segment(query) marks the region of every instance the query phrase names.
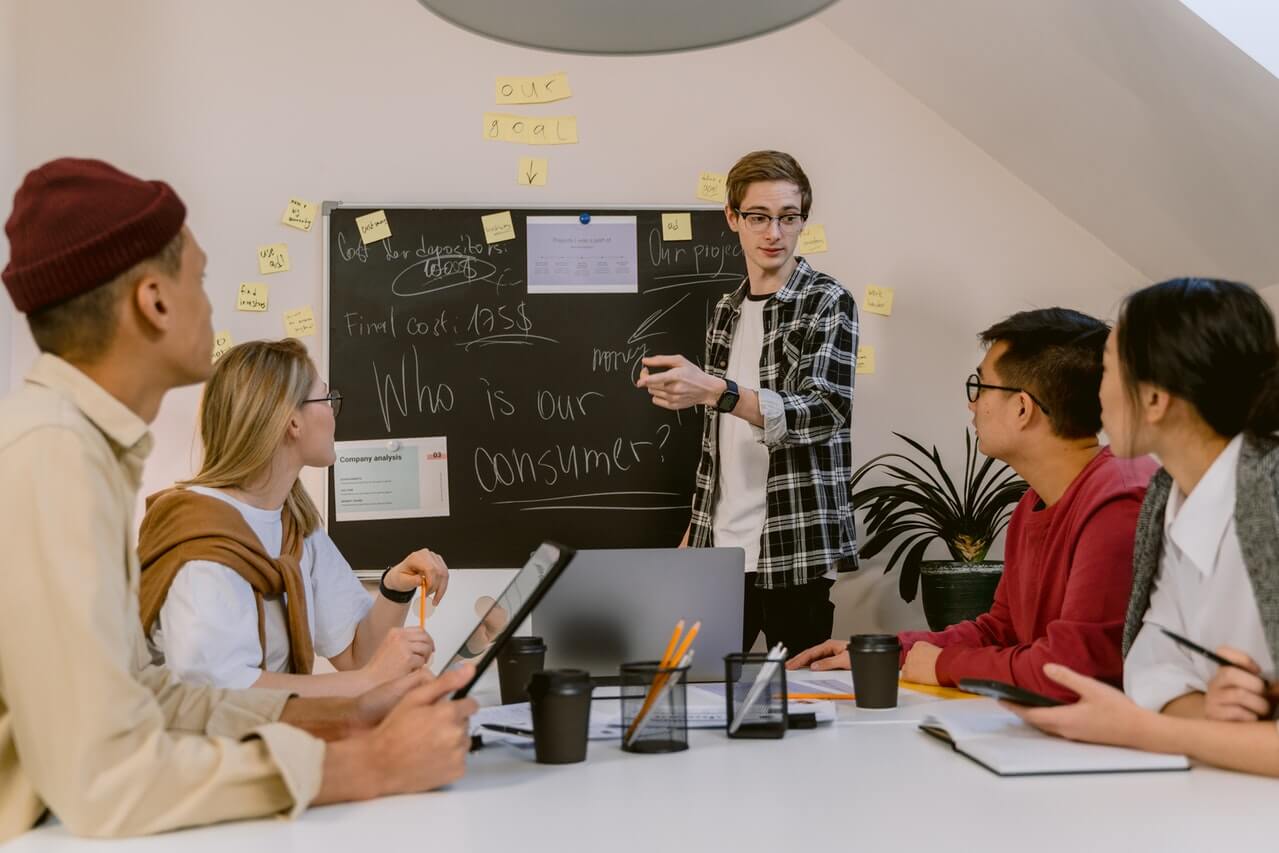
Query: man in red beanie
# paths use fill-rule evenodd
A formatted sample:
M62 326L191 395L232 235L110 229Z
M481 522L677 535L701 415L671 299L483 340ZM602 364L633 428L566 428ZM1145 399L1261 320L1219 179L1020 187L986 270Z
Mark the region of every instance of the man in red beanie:
M20 389L0 402L0 536L7 560L0 574L0 843L34 826L48 809L75 833L99 836L144 834L229 819L303 811L308 805L435 788L462 776L469 739L466 722L475 704L446 698L472 674L464 669L433 680L420 671L355 700L291 698L288 693L263 690L230 691L180 683L164 667L152 666L140 628L133 512L144 461L153 444L148 429L168 389L205 380L211 370L211 308L202 286L205 255L184 223L185 207L167 183L139 180L98 160L59 159L30 172L19 189L6 228L12 259L1 275L17 309L25 313L41 354Z

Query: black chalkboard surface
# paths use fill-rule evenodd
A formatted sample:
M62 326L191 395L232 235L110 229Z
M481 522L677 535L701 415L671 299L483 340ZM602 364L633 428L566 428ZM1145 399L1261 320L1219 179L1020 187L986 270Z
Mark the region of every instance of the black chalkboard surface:
M635 216L639 293L529 294L525 221L529 216L577 216L579 209L510 209L517 238L489 245L480 218L495 209L378 208L326 205L329 381L345 398L337 426L338 441L437 436L447 437L449 517L335 522L333 473L329 477L329 533L356 570L382 569L418 547L436 549L453 568L519 566L542 540L564 541L578 548L675 546L687 525L700 442L701 409L672 413L651 405L647 393L633 387L643 355L679 353L701 364L705 331L716 299L739 284L746 272L739 243L719 208L591 209L593 216ZM384 209L393 237L362 245L355 218ZM691 212L692 240L665 241L662 233L662 212Z

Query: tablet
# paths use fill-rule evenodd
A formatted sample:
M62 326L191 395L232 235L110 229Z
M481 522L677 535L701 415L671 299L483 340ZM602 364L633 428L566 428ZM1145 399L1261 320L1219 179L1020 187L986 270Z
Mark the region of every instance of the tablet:
M476 660L476 671L474 677L454 694L454 698L464 697L496 657L503 645L525 620L575 555L574 549L551 542L543 542L530 556L528 561L479 619L477 624L441 671L445 671L464 660Z

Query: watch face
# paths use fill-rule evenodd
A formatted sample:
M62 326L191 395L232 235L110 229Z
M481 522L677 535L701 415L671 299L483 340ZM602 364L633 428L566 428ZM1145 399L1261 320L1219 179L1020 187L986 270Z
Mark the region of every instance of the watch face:
M735 407L739 399L739 394L731 390L726 390L719 400L716 407L720 412L727 413L732 411Z

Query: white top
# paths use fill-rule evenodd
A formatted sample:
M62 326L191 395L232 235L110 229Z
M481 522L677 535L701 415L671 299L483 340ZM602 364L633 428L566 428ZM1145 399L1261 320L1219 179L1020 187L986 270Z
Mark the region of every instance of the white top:
M745 571L757 571L763 528L766 518L766 485L770 452L763 442L764 430L739 417L722 413L718 418L718 480L716 500L712 518L714 547L742 547L745 552ZM763 312L766 299L752 299L748 296L743 299L731 346L726 375L745 387L757 389L760 383L759 365L764 339Z
M262 657L254 592L250 584L230 568L212 561L189 561L177 573L150 637L153 649L163 655L169 668L182 680L226 688L248 688L260 677ZM352 642L356 628L374 602L325 531L319 528L305 539L300 569L308 603L308 618L316 655L328 658L343 652ZM282 540L282 509L265 510L248 505L212 488L190 487L191 491L225 501L239 511L270 556L279 557ZM288 631L283 596L264 600L267 670L274 672L289 671Z
M1144 622L1124 663L1124 690L1141 706L1157 711L1170 701L1189 692L1204 691L1219 667L1210 660L1182 648L1158 630L1161 625L1211 650L1225 644L1244 651L1256 661L1268 681L1275 673L1254 593L1242 556L1234 519L1237 474L1242 438L1237 435L1215 460L1188 497L1174 484L1165 511L1163 552Z

